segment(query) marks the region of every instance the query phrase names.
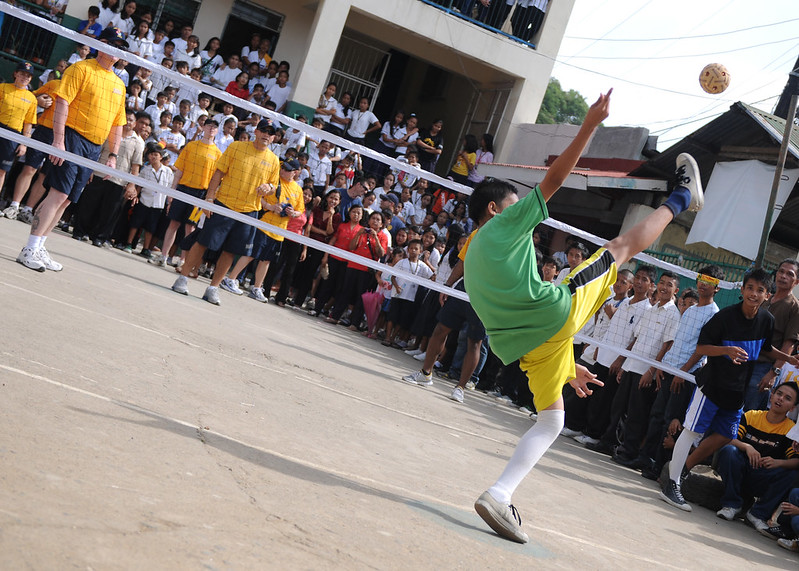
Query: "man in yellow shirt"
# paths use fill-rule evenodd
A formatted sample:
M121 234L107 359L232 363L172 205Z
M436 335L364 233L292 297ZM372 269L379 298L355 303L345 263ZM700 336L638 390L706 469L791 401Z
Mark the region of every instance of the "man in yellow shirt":
M208 119L203 126L203 139L189 142L181 151L174 165L175 174L173 188L197 198L204 198L207 188L216 169L216 164L222 153L214 143L214 139L218 131L218 122L212 119ZM185 235L189 235L193 230L195 223L189 219L193 209L193 205L171 198L167 198L167 215L170 221L165 232L161 256L154 259L154 263L161 266L165 265L176 236L180 224L185 224Z
M128 121L125 114L125 86L112 70L119 58L100 51L97 58L78 62L67 68L55 94L55 110L53 120L53 145L56 149L65 150L93 161L99 160L102 144L108 139L110 151L106 165L115 169L123 125ZM93 170L50 155L51 168L44 185L50 192L35 211L28 242L17 258L18 262L31 269L42 272L46 270L60 271L63 265L52 260L44 245L48 236L69 204L77 201ZM121 30L108 26L100 35L100 40L121 49L127 49L128 45Z
M0 128L9 129L29 137L36 122L36 113L37 101L35 95L27 89L33 75L33 65L27 61L18 65L14 74L14 82L0 84ZM19 145L5 138L0 138L0 188L2 188L6 174L12 167L15 157L23 155L26 150L26 145Z
M206 200L255 219L261 207L261 198L275 192L279 179L279 159L267 148L274 138L275 128L265 120L261 120L256 127L254 141L236 141L231 144L216 163L216 169L209 184ZM217 250L222 252L217 262L210 286L206 290L203 299L215 305L220 305L218 287L232 265L234 256L251 256L256 227L227 216L205 211L206 219L194 245L188 253L180 275L172 287L173 291L188 296L188 277L191 270L199 265L206 250Z
M280 168L280 183L275 192L264 197L261 202L264 209L261 221L286 230L290 218L296 218L302 215L305 208L302 189L294 180L295 173L301 168L297 159L283 162ZM231 272L232 278L226 276L220 284L223 289L239 296L243 293L236 278L254 258L259 260L255 273L255 277L249 297L264 303L268 301L268 291L264 292L263 283L270 264L279 258L284 238L277 234L260 230L256 234L251 255L241 257Z
M48 154L32 147L28 147L24 156L24 166L18 175L14 187L11 204L3 212L6 218L13 219L19 219L24 222L31 223L33 215L31 206L21 206L20 203L31 185L34 175L45 163ZM53 101L54 94L59 84L61 79L52 79L33 92L37 99L38 105L44 109L37 119L37 124L31 138L49 145L53 143L53 134L52 127L55 108ZM43 183L45 173L43 171L37 181L36 187ZM27 203L30 204L37 193L32 189ZM42 188L39 198L45 193Z

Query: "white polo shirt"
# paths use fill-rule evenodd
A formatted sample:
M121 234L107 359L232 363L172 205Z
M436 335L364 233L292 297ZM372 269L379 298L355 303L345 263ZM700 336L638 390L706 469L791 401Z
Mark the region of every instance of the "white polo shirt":
M630 352L648 359L655 359L665 342L674 341L680 319L680 313L672 300L665 304L653 306L642 315L634 330L635 342ZM652 366L644 361L628 358L623 365L623 370L633 373L643 374Z

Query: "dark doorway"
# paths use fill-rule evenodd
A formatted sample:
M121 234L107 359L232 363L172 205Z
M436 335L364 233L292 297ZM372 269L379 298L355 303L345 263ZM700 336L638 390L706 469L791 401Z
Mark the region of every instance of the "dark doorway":
M257 33L271 40L270 56L274 53L277 44L284 19L283 15L245 0L236 0L231 10L224 30L221 39L222 46L220 52L225 59L233 53L240 54L243 47L248 44L253 33Z

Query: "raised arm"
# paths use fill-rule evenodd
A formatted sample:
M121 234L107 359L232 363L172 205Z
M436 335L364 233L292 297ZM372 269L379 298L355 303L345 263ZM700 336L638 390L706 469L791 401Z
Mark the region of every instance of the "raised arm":
M588 143L593 133L602 121L608 117L611 90L606 94L600 94L599 98L589 109L580 130L571 143L553 163L539 186L544 199L547 202L561 186L574 168Z

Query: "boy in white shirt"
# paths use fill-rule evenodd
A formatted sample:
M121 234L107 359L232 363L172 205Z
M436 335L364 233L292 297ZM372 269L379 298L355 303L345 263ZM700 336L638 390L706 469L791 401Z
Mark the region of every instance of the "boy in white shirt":
M161 140L165 146L166 154L167 164L173 165L177 159L180 149L185 146L186 140L182 132L185 122L182 116L178 115L173 118L170 131L161 133Z
M130 220L130 228L124 252L133 253L133 240L140 228L144 230L145 236L144 245L140 253L141 257L150 258L154 240L153 235L157 228L166 200L166 195L143 187L137 187L139 198L137 203L134 207ZM146 148L145 153L148 163L141 169L140 176L146 180L165 187L171 187L173 180L173 171L161 162L167 150L159 143L149 143Z
M414 306L418 285L401 277L391 276L391 280L394 290L390 307L384 345L396 345L399 341L406 342L410 334L409 330L416 315ZM402 270L425 279L435 277L432 269L420 259L423 245L421 240L415 239L409 242L407 249L407 257L399 261L395 266L398 270Z
M233 134L234 134L237 124L234 118L228 118L223 125L222 131L218 133L214 140L216 145L223 154L227 148L234 140ZM216 118L214 118L215 122Z
M266 101L271 101L275 103L277 113L282 113L285 109L288 99L291 86L287 85L289 77L288 71L280 71L277 76L277 83L269 89L266 95Z

